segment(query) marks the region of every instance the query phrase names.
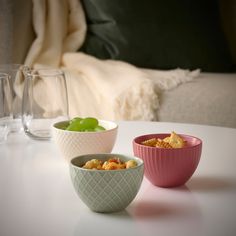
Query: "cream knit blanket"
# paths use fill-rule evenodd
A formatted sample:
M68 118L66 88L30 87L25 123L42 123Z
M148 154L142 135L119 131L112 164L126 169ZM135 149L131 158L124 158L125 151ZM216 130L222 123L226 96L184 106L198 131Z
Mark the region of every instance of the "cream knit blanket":
M178 69L167 71L141 69L127 63L121 61L107 60L101 60L85 54L77 52L84 40L86 32L86 23L84 13L81 4L78 0L62 0L58 1L42 0L33 0L33 26L36 33L36 38L29 51L25 63L35 67L43 65L59 67L63 68L66 72L66 76L69 104L69 112L71 117L78 116L93 116L101 119L122 120L156 120L157 110L159 106L158 94L163 90L167 90L175 87L181 83L191 80L199 75L199 71L192 71ZM57 92L48 83L48 89L51 89L52 95ZM40 100L39 104L42 108L48 101Z

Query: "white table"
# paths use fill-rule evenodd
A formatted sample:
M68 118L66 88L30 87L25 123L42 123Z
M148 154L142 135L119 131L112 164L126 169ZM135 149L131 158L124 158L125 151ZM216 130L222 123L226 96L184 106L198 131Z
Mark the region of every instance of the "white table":
M40 235L49 236L96 235L111 236L121 235L138 236L143 235L178 236L193 235L232 236L236 235L236 129L206 126L170 123L140 122L120 122L118 137L113 152L132 154L132 139L136 136L148 133L174 132L195 135L203 140L203 152L198 168L188 183L184 186L178 188L166 189L153 186L148 180L144 178L140 191L134 200L125 211L112 214L93 213L80 200L74 190L70 179L68 166L52 141L35 141L31 140L23 134L19 135L11 135L6 143L0 146L0 236L36 236Z

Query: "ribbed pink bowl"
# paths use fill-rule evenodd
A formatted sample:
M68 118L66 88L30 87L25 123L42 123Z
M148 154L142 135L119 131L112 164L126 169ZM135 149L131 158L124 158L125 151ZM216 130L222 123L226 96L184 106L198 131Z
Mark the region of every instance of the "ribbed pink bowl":
M187 142L185 147L181 148L165 148L151 147L140 144L145 140L153 138L158 138L162 139L171 135L168 133L164 134L150 134L137 137L133 140L133 149L134 155L142 159L143 159L145 168L145 175L148 180L154 185L161 187L176 187L185 184L191 177L195 171L197 167L200 160L202 149L202 142L199 138L182 134L178 134Z

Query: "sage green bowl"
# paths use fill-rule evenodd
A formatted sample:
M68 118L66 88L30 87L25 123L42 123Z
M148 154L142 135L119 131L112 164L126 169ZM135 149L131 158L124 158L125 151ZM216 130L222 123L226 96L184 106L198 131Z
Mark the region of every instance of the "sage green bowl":
M82 201L93 211L97 212L106 213L117 212L125 209L133 200L137 194L140 188L143 178L144 170L144 166L143 161L139 158L132 156L117 154L105 153L107 154L91 154L79 156L72 159L70 163L70 173L72 182L75 190ZM135 160L138 164L136 167L132 168L117 170L94 170L81 168L86 162L92 159L96 159L104 161L114 157L119 158L125 162L129 160Z

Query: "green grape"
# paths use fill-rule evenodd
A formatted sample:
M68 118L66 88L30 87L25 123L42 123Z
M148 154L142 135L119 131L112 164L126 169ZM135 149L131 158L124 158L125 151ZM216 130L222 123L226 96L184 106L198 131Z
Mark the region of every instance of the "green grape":
M80 121L81 129L83 130L90 129L94 129L98 124L98 120L96 118L88 117L86 118L85 118Z
M82 127L81 129L81 124L80 123L81 119L73 119L70 123L68 127L67 126L66 130L73 131L81 131Z
M73 131L77 131L84 132L82 131L89 132L96 132L106 130L104 127L100 126L98 120L96 118L90 117L85 118L75 117L69 121L69 125L67 127L63 127L61 128L66 130Z
M69 121L69 125L70 124L74 122L79 122L83 119L79 117L76 117L72 119Z
M92 129L86 129L83 131L88 132L94 132L96 130Z
M97 131L102 131L107 130L102 126L99 125L95 127L94 129L95 133Z

